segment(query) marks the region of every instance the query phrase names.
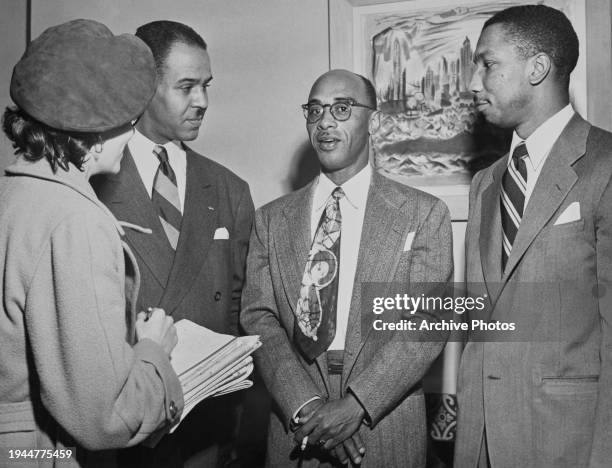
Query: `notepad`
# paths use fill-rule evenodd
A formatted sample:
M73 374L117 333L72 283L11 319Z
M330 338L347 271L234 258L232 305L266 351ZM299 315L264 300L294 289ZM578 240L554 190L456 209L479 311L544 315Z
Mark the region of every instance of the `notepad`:
M183 319L175 323L178 337L178 343L171 353L171 364L179 378L183 391L185 406L179 422L169 432L173 432L195 406L204 399L222 395L251 387L253 382L247 379L253 370L253 361L251 354L262 345L258 336L248 336L238 337L214 332L187 319Z

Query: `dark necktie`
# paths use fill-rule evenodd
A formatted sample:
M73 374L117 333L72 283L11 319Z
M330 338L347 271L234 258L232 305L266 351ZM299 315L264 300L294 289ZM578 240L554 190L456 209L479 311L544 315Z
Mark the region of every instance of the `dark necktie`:
M502 271L504 270L520 225L523 215L525 204L527 177L527 169L525 160L529 155L524 141L515 147L512 156L511 161L503 175L502 179L501 202L501 215L503 235L502 242Z
M173 249L176 250L181 226L182 216L175 173L169 163L167 151L163 146L157 145L153 151L160 162L159 166L155 175L152 194L152 201L157 210L160 221L168 239Z
M300 350L306 358L311 361L327 350L334 338L336 330L336 315L338 288L341 224L342 220L339 201L344 195L342 188L336 187L328 200L316 230L308 256L300 290L300 294L296 309L296 319L294 329L294 339Z

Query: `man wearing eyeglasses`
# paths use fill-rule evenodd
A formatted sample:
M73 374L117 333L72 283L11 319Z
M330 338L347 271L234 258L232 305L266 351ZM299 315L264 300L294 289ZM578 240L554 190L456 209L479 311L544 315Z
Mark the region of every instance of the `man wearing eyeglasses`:
M441 200L378 175L369 165L370 149L369 133L380 125L374 88L367 79L345 70L333 70L321 76L312 87L307 104L303 105L308 134L321 166L321 174L302 189L274 201L258 210L250 243L241 322L248 333L261 335L263 345L254 358L275 403L268 440L267 465L312 467L348 461L362 466L415 467L425 466L425 404L420 379L444 346L444 334L435 342L418 342L418 333L376 335L363 321L372 321L372 305L362 301L362 284L371 283L397 284L447 282L452 276L451 229L449 212Z

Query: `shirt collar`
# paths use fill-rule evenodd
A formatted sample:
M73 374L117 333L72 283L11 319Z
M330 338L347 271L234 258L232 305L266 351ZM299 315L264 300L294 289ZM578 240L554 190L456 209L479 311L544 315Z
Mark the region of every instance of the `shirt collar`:
M136 129L134 135L128 144L130 150L135 149L131 152L134 157L135 154L142 155L146 155L153 154L153 149L158 145ZM181 142L173 140L158 146L163 146L169 154L172 152L176 154L178 152L184 152Z
M572 106L569 104L548 119L535 130L526 140L522 140L514 130L513 132L509 161L515 148L521 141L525 141L531 163L534 168L538 168L543 162L562 132L573 116L574 112Z
M341 185L344 192L346 200L356 209L363 209L367 200L367 196L369 188L372 171L370 164L367 164L363 169L350 179ZM320 173L313 197L313 207L315 211L319 211L323 209L332 192L338 186L323 173Z
M157 145L136 129L134 135L128 144L130 150L133 157L137 157L139 155L145 155L152 154L153 148Z

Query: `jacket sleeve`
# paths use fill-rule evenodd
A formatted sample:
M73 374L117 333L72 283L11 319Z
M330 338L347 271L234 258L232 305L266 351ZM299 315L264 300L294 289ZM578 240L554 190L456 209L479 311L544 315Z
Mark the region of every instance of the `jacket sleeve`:
M126 331L123 252L116 229L104 216L88 213L75 213L60 221L53 231L47 244L42 248L29 284L25 314L26 327L40 388L41 401L53 418L82 446L91 450L126 447L141 442L157 429L179 417L183 407L183 397L180 384L163 349L151 340L141 340L133 348L125 341Z
M612 445L609 438L612 433L612 214L611 210L612 202L612 180L610 180L599 202L595 217L596 229L596 246L597 278L601 332L600 358L601 364L598 386L597 406L595 411L593 439L589 467L594 468L602 468L609 465L612 458Z
M247 333L260 335L262 346L254 354L256 364L268 390L282 412L285 425L287 430L294 412L307 401L316 396L321 397L320 391L303 366L289 340L287 333L281 324L270 271L270 257L268 231L268 220L261 209L256 212L254 231L251 236L247 265L247 278L243 301L243 309L241 315L241 323Z
M423 336L419 337L420 332L414 331L414 339L407 338L406 332L395 332L387 343L382 346L363 370L349 384L348 389L358 400L366 411L366 419L371 426L375 426L387 414L394 409L408 393L422 378L444 347L447 333L421 332ZM444 204L438 200L421 223L412 244L412 259L410 263L409 282L417 286L432 283L446 283L451 281L453 272L451 223L448 210ZM411 318L420 324L421 319L432 322L440 319L429 311L417 313Z
M240 334L238 328L242 294L245 280L247 255L254 214L254 207L250 192L248 185L244 183L235 213L235 219L233 232L234 240L234 246L232 258L232 284L230 314L230 332L236 335Z

